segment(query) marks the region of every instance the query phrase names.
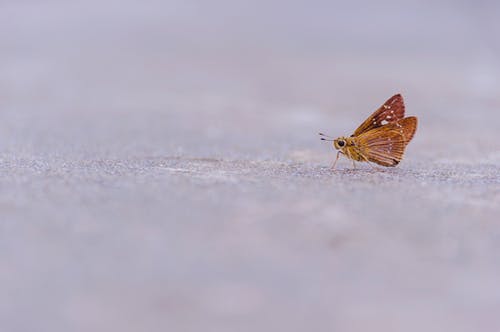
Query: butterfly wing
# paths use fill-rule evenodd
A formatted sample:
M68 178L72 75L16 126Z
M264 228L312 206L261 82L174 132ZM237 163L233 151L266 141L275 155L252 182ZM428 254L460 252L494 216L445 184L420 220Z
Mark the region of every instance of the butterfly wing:
M401 94L396 94L390 98L378 109L357 128L352 136L358 136L363 133L374 129L382 126L386 124L395 122L404 118L405 111L405 107L403 98Z
M403 158L405 148L414 136L417 125L417 117L409 117L371 130L362 134L356 138L356 147L365 160L376 163L383 166L388 166L392 167L397 165Z
M415 134L417 127L418 122L417 117L411 116L398 121L395 124L398 129L403 136L405 140L405 145L407 145L411 141Z

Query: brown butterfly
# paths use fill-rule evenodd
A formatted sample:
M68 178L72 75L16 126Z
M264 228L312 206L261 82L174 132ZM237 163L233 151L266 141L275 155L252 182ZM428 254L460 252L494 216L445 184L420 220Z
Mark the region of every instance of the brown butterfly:
M335 149L339 150L335 161L331 167L334 169L341 153L352 160L355 168L355 161L368 162L373 162L382 166L393 167L399 164L403 157L404 150L415 134L417 126L417 118L413 116L404 118L405 108L403 98L400 94L396 94L388 100L357 128L354 133L349 137L340 137L336 139L324 134L320 133L322 140L328 141L332 141Z

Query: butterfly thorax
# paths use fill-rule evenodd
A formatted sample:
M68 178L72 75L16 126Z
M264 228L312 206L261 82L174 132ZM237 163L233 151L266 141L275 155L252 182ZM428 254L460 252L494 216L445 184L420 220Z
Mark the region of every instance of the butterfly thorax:
M333 143L334 148L338 150L342 151L342 153L350 159L352 159L356 161L365 161L359 150L356 137L340 137L336 139L335 139Z

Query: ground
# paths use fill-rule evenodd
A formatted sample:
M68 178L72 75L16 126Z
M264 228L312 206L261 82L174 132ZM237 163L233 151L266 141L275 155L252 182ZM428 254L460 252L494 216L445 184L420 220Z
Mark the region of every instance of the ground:
M256 2L255 7L239 2L153 2L148 6L137 2L55 1L25 2L5 1L0 4L0 264L0 330L5 331L415 331L498 331L500 327L500 264L500 134L500 108L497 4L485 2L480 6L437 4L425 9L416 0L401 8L390 2L363 11L353 5L322 3L317 7L293 2L282 17L279 1ZM329 168L336 155L330 144L319 141L318 131L337 136L349 135L377 107L398 91L405 95L407 114L419 117L419 127L402 163L396 168L371 167L361 163L354 171L349 160L341 159L335 172Z

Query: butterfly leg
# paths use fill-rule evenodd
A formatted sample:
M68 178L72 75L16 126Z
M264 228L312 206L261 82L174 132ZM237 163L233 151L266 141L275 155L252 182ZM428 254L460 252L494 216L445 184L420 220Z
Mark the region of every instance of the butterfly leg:
M366 161L373 170L375 170L376 169L364 154L363 155L359 149L357 149L357 151L361 157L362 157L364 161ZM354 159L353 161L353 167L354 165Z
M337 162L339 159L341 153L344 154L340 151L338 151L336 158L331 167L332 170L336 170L335 169Z
M353 166L354 171L356 168L355 162L356 161L352 160Z
M365 156L361 154L362 158L366 161L371 168L372 170L376 170L376 169L372 164L366 157L367 156Z

